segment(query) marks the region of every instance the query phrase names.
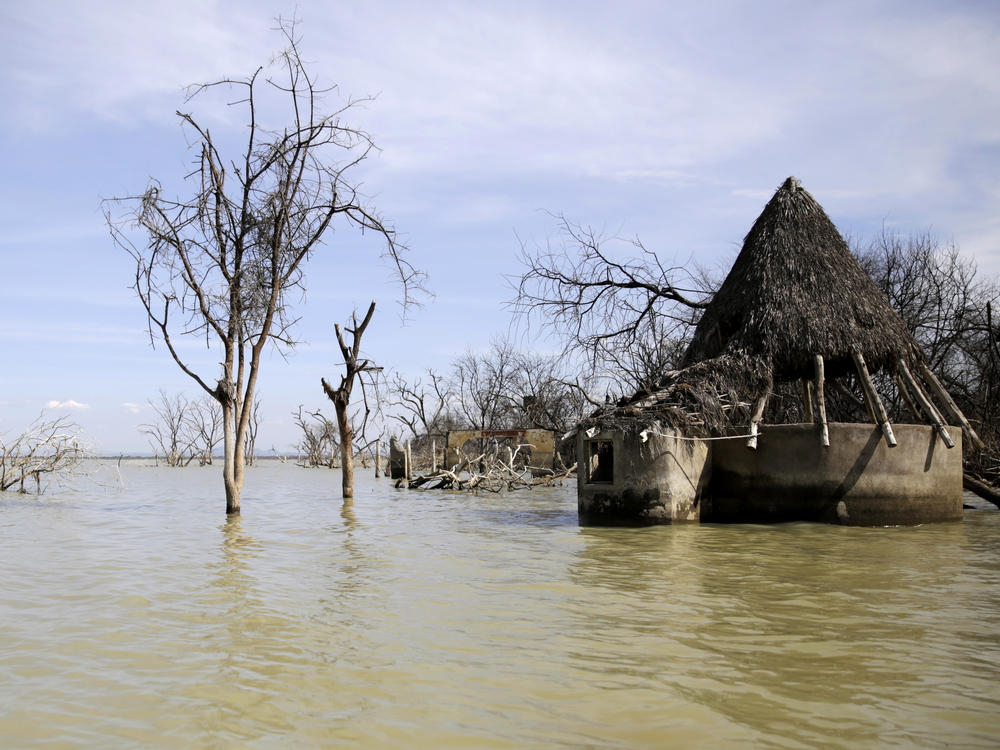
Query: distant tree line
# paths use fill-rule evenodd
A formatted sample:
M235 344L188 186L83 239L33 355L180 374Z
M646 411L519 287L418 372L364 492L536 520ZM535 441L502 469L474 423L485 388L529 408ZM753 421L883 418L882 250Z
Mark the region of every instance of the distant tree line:
M221 407L215 399L207 397L197 400L192 400L182 393L171 395L160 389L158 400L147 401L155 418L149 422L139 425L140 434L145 435L156 460L162 460L169 467L187 466L196 461L199 466L213 465L217 450L223 439L223 416ZM253 404L243 444L244 459L247 465L254 463L256 439L260 425L258 400Z
M430 466L432 445L442 454L446 433L459 429L480 429L491 430L537 428L553 430L561 435L599 402L589 395L591 379L585 378L559 354L544 354L521 351L508 339L496 339L485 352L468 351L456 358L444 373L429 368L415 375L393 372L367 380L371 404L368 410L369 426L357 432L371 436L354 452L366 463L374 458L374 444L381 441L383 458L388 455L388 438L393 435L411 443L415 464ZM337 468L342 462L336 424L319 409L308 410L301 406L291 415L298 428L299 440L296 446L300 465ZM362 412L351 414L351 419L360 423Z

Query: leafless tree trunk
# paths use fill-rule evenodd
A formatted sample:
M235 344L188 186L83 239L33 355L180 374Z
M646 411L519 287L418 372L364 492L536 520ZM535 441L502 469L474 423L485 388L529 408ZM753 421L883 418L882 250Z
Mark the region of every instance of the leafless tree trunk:
M386 254L403 286L404 306L420 287L422 275L407 262L394 230L363 202L350 178L351 171L376 148L369 134L344 124L342 118L357 102L352 100L330 115L321 114L321 98L333 89L319 87L300 56L294 21L278 21L287 46L267 72L261 67L244 79L227 79L192 87L189 101L206 91L221 88L238 91L234 105L243 107L248 125L241 151L226 157L206 126L189 113L176 113L196 145L196 165L188 177L194 194L183 200L154 181L143 194L107 201L105 212L114 241L131 255L136 265L134 287L147 314L151 343L162 342L178 366L222 406L224 461L223 474L227 513L239 513L246 460L245 449L264 345L292 346L291 329L295 321L287 294L304 289L303 264L337 218L357 228L374 231L386 244ZM215 346L221 358L221 377L199 373L174 342L178 335L194 335ZM288 119L267 125L268 114L284 110ZM131 228L143 231L147 241L137 244L130 233ZM114 220L112 212L120 207L126 214Z
M23 433L9 440L0 435L0 491L5 491L17 486L21 492L26 492L25 481L34 480L36 492L41 492L41 481L43 476L64 476L72 473L86 455L86 451L80 440L78 426L65 417L46 419L40 416Z
M346 344L339 324L335 324L335 332L344 361L346 370L338 387L334 389L321 377L321 383L324 391L335 407L340 438L342 481L342 492L345 499L353 498L353 429L348 413L348 409L355 378L381 369L375 366L367 359L359 360L361 339L374 314L376 303L372 301L362 322L358 324L356 314L352 316L354 328L345 330L352 335L352 342L350 346ZM366 422L368 412L366 399ZM365 383L362 378L362 390Z

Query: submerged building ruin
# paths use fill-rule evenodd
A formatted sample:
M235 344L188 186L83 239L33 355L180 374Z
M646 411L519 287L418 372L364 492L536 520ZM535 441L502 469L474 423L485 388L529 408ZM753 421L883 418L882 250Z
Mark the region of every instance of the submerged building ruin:
M581 523L666 523L680 521L763 522L805 520L861 525L893 525L957 519L962 516L962 444L979 445L979 438L928 366L919 347L874 281L867 275L823 209L792 176L783 183L753 225L730 272L700 320L679 370L670 373L656 385L599 410L578 426L578 504ZM906 405L914 424L891 424L881 392Z

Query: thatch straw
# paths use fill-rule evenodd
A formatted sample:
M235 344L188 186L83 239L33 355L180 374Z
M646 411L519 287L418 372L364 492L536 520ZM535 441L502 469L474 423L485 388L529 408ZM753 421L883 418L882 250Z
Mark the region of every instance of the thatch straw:
M897 359L913 354L915 345L901 318L857 260L823 209L793 176L788 178L767 204L747 235L732 269L700 321L684 359L685 366L725 354L764 358L780 381L812 377L814 355L823 355L829 377L853 370L852 347L857 346L872 370L894 369Z
M664 377L656 389L645 389L595 412L579 428L620 429L637 433L651 426L654 421L660 428L682 429L691 436L704 436L727 432L730 426L746 422L749 418L750 404L744 394L760 394L769 392L772 386L771 374L759 358L731 356L720 356L671 373Z
M642 391L592 415L581 427L593 426L638 431L652 421L693 434L721 433L748 422L750 406L780 383L813 378L816 355L822 355L828 379L855 372L851 349L857 347L872 369L895 373L900 358L921 359L918 347L880 289L864 271L824 210L793 176L788 178L767 204L747 235L732 269L699 323L684 358L684 368L666 377L654 391Z

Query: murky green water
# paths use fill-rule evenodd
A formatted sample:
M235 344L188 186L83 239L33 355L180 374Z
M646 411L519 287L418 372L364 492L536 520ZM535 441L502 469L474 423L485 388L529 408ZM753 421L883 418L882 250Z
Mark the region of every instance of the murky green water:
M476 497L399 491L361 475L353 509L341 507L337 473L270 463L250 471L242 518L225 520L218 468L174 470L125 465L123 490L94 487L45 498L0 494L0 747L484 747L699 747L996 747L1000 742L1000 512L969 512L962 523L895 529L859 529L800 524L773 526L688 526L627 529L578 528L573 487L507 496Z

